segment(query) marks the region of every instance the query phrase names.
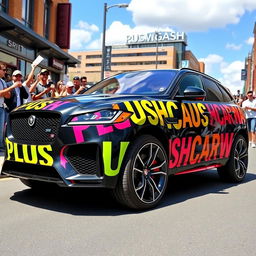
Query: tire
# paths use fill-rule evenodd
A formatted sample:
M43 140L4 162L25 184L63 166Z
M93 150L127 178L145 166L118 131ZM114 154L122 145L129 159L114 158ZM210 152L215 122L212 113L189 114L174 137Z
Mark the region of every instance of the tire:
M123 172L120 174L117 185L113 192L114 196L118 202L130 208L141 210L148 209L156 206L163 196L167 186L168 178L167 172L168 170L168 159L165 150L159 140L152 136L148 135L139 136L130 147L125 158Z
M52 188L57 187L56 185L51 183L40 181L28 179L24 179L20 178L20 181L25 185L29 187L34 190L40 190L45 188L45 189L47 188L48 189Z
M245 178L247 170L248 164L248 144L244 137L242 135L238 135L235 139L231 150L229 159L225 166L218 168L218 173L221 179L225 181L232 182L240 182Z

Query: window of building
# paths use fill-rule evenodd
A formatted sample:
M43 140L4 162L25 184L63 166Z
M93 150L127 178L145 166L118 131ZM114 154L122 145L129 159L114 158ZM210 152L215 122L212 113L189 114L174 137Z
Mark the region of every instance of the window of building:
M78 55L77 58L78 60L82 60L82 56L80 55Z
M27 27L32 28L33 20L33 8L34 8L33 4L33 0L22 0L22 23Z
M8 0L0 0L0 11L2 11L6 13L7 13L8 9Z
M86 59L100 58L102 58L102 55L86 55Z
M113 62L112 61L111 66L118 66L135 65L154 65L156 64L156 61L145 61L143 62ZM87 67L101 66L101 63L87 63L86 66ZM162 63L162 65L167 64L167 61L158 61L157 64L161 65Z
M44 34L47 39L49 39L50 25L50 0L44 0Z

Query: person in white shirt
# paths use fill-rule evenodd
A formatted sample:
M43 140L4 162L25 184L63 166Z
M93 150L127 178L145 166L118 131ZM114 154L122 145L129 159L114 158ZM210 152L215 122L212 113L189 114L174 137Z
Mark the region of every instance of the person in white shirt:
M245 111L247 121L248 125L249 145L256 149L256 99L253 98L253 91L248 91L247 94L247 98L249 98L242 103L242 107Z

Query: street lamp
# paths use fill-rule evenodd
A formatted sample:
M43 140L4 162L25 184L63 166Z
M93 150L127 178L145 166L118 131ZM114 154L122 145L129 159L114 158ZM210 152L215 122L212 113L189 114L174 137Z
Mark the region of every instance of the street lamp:
M155 32L156 38L156 61L155 64L157 70L158 67L158 42L159 32Z
M107 6L107 3L104 3L104 10L103 27L103 31L102 48L102 58L101 75L101 80L105 79L104 78L105 64L105 55L106 57L105 49L105 45L106 23L106 17L107 11L111 8L115 7L122 8L127 8L129 5L125 3L120 4L116 4L109 6Z

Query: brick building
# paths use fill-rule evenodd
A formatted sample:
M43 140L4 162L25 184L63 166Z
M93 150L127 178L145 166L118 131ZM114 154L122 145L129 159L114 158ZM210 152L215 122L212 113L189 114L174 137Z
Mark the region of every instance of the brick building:
M20 69L24 75L30 72L31 64L36 57L40 54L44 59L37 69L36 73L42 68L50 69L52 78L55 81L60 80L67 71L67 67L79 63L74 57L67 53L69 47L70 35L71 5L68 0L0 0L0 61L6 62L8 69L10 75L14 69Z
M106 64L105 78L120 72L151 69L169 69L185 67L194 69L198 71L204 72L204 63L198 61L191 51L186 50L187 43L185 32L156 32L144 35L135 35L127 36L127 41L125 45L120 45L106 46L111 48L111 53L110 55L111 59L107 60L110 65ZM70 77L86 75L89 83L94 83L100 80L101 74L102 53L99 49L98 51L89 51L71 52L69 53L82 62L75 67L70 67L68 72Z
M254 34L254 40L252 48L252 50L248 55L245 60L245 66L243 71L242 69L242 80L246 81L245 82L244 87L244 91L245 93L250 90L254 91L254 94L256 94L256 23L255 23L253 32Z

